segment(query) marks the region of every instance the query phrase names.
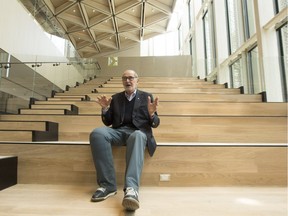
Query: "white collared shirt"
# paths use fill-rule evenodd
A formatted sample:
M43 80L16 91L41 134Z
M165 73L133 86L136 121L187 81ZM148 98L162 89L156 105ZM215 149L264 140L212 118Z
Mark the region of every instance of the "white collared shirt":
M125 91L125 95L128 101L134 100L133 99L136 95L137 89L135 89L135 91L130 95L128 95Z

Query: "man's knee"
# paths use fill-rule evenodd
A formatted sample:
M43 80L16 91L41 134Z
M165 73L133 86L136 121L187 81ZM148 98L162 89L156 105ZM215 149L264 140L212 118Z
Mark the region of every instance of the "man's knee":
M93 144L95 140L97 140L102 137L104 136L105 132L105 128L101 127L102 128L95 128L90 134L89 141L90 139L90 144Z
M135 137L133 138L138 138L146 140L147 138L145 133L139 130L135 130L130 136Z
M137 145L135 145L140 147L140 143L143 148L144 149L145 149L147 140L147 137L145 133L139 130L137 130L133 132L130 136L131 140L130 138L130 143L129 141L127 142L131 144L130 145L134 145L135 143L136 141L137 143ZM126 144L128 145L130 144Z

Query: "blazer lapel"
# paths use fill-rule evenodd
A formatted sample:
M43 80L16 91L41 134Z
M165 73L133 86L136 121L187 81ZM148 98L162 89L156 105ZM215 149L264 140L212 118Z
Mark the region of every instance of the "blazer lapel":
M137 90L137 92L135 98L135 102L133 110L133 112L139 108L141 104L141 100L143 95L142 95L141 91Z
M125 93L124 91L121 95L119 102L119 107L121 115L121 124L124 120L125 110L125 100L126 98Z

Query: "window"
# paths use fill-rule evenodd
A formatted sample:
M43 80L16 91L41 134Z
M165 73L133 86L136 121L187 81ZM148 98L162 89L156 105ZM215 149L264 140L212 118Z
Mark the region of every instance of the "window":
M232 63L229 67L230 71L231 87L232 88L239 88L239 87L243 86L241 74L242 69L241 68L241 59L238 59Z
M188 4L188 8L189 20L189 27L191 28L193 26L194 22L194 11L193 4L192 0L190 0Z
M235 52L242 44L254 34L255 34L255 26L254 9L254 5L253 1L247 0L226 0L226 8L228 28L228 36L229 54L231 54Z
M255 26L254 9L254 1L248 0L243 0L243 10L245 25L245 33L246 39L250 39L249 38L256 33Z
M287 0L274 0L275 10L276 15L278 13L283 9L288 6L288 4Z
M178 50L181 50L181 47L183 43L183 39L182 41L183 37L183 29L181 23L178 28Z
M141 56L169 56L178 55L179 53L178 45L179 44L174 42L176 41L178 42L178 33L179 32L176 31L172 32L157 36L146 40L141 42Z
M259 68L259 61L258 48L257 46L255 47L249 51L248 52L247 58L248 72L248 90L250 94L257 94L262 92L261 78Z
M216 57L215 40L214 25L213 10L212 3L209 8L204 15L203 20L204 38L205 58L205 72L206 76L211 73L216 66Z
M192 57L193 59L193 46L194 48L193 43L192 37L189 41L190 54Z
M279 53L280 59L279 57L280 69L281 76L282 90L283 98L286 103L288 101L288 97L287 93L288 89L287 84L288 86L288 78L287 69L288 61L287 56L288 38L288 25L286 21L286 24L285 24L281 26L277 29L278 42L279 46Z
M184 3L184 0L177 0L175 4L175 7L170 19L169 24L167 29L167 33L159 35L143 41L141 41L141 56L166 56L179 55L179 47L182 46L182 41L178 41L183 39L182 31L179 26L183 10Z
M226 0L227 14L228 32L229 54L231 54L235 52L241 45L244 41L243 27L243 23L241 17L241 5L239 1L231 0Z

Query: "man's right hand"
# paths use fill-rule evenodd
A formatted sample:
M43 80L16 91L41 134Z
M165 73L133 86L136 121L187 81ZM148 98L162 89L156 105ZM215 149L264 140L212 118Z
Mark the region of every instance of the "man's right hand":
M104 95L100 95L102 96L98 96L96 101L102 108L103 109L108 109L110 105L112 98L113 97L108 98Z

